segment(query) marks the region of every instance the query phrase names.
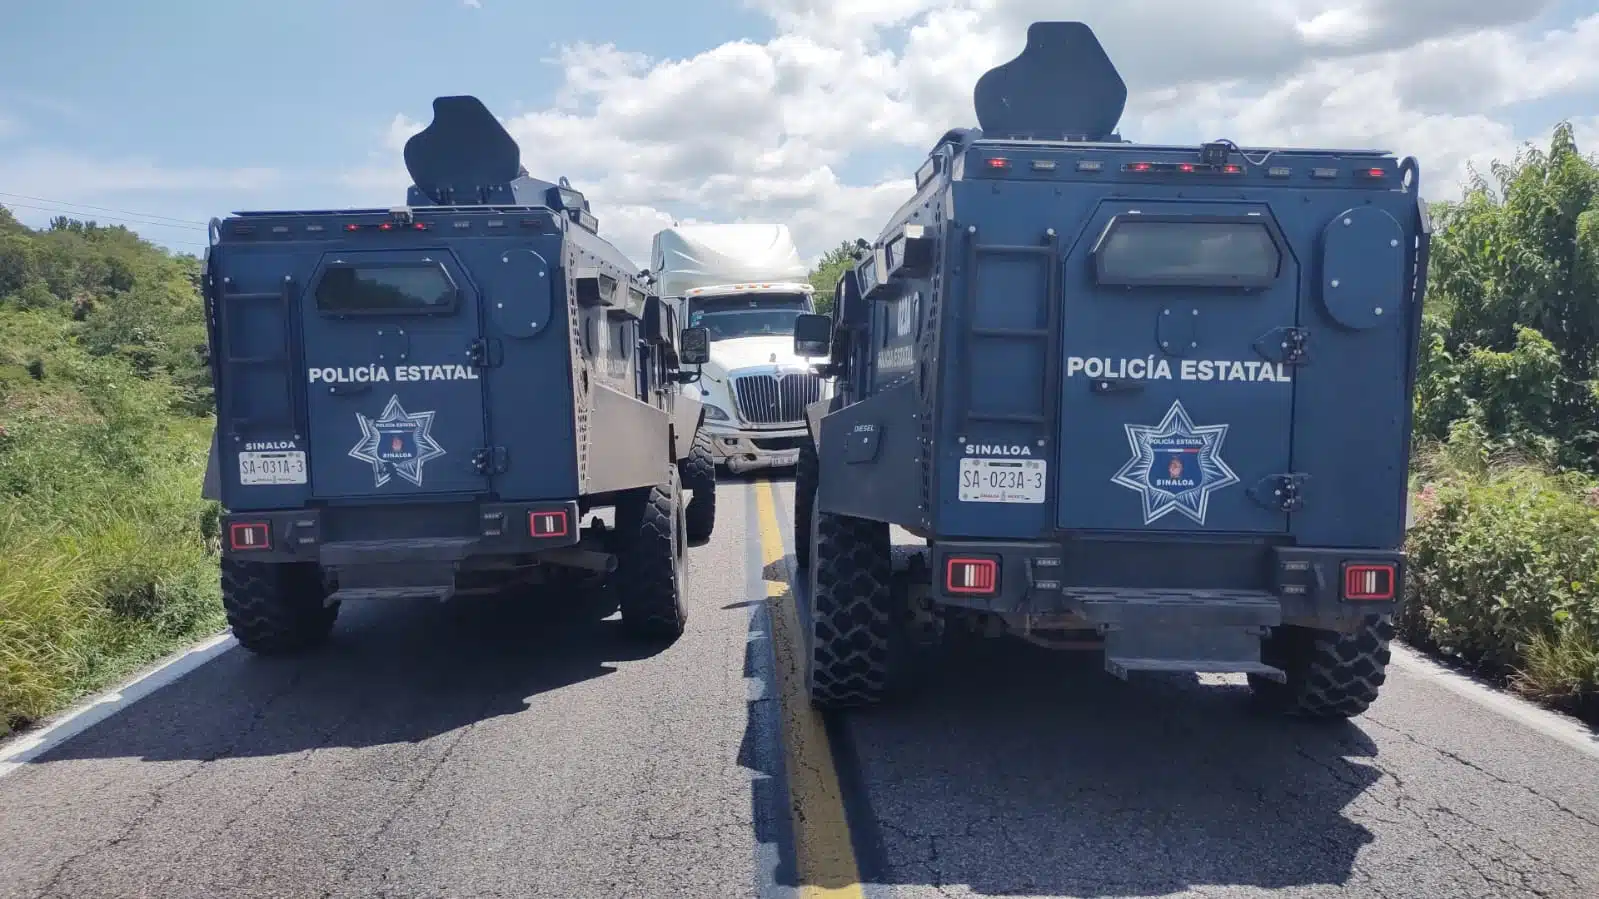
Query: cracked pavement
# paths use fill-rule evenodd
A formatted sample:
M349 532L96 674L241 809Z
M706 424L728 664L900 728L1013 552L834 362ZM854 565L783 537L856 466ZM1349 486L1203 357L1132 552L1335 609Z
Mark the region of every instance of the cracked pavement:
M552 614L516 600L347 607L327 651L297 660L264 660L233 650L0 779L0 899L299 897L556 897L787 896L793 887L788 795L769 775L782 753L773 729L788 718L758 677L772 668L759 603L765 598L750 484L723 483L714 542L689 550L690 623L684 639L664 650L641 650L618 636L614 622L574 609ZM849 714L834 722L835 756L867 897L1380 897L1599 897L1599 761L1466 700L1418 672L1394 667L1381 701L1356 721L1322 727L1250 713L1239 677L1108 677L1094 659L1007 642L954 646L936 655L918 692L895 705ZM777 521L791 522L792 484L779 481Z

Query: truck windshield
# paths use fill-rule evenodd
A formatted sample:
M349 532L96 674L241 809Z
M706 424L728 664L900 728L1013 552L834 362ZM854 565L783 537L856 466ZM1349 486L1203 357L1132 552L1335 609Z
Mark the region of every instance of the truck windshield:
M743 337L792 334L796 317L809 310L805 297L798 295L777 295L721 297L693 301L690 307L690 327L707 327L711 340L723 340Z

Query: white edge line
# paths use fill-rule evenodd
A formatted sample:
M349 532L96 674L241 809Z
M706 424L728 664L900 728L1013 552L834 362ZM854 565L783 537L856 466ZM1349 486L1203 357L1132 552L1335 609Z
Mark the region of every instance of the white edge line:
M1560 742L1590 758L1599 759L1599 736L1574 719L1539 707L1519 697L1482 685L1406 646L1395 643L1391 646L1393 665L1424 677L1451 692L1486 709Z
M95 696L83 701L41 726L24 732L9 741L0 741L0 779L96 724L126 709L148 695L174 682L239 645L231 633L226 631L174 654L151 668Z

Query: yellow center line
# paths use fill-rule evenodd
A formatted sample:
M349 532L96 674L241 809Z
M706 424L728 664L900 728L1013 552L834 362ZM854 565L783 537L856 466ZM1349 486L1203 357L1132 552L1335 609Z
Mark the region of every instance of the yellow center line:
M770 482L756 483L756 505L777 682L800 896L809 899L863 899L862 887L830 743L821 715L807 701L802 660L803 644L792 591L788 581L784 549Z

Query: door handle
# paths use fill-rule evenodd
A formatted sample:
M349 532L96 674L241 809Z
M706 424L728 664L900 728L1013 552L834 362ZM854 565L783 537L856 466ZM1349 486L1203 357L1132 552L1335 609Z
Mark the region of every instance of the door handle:
M1142 379L1122 378L1102 378L1089 379L1090 388L1093 393L1100 394L1141 391L1144 387Z

